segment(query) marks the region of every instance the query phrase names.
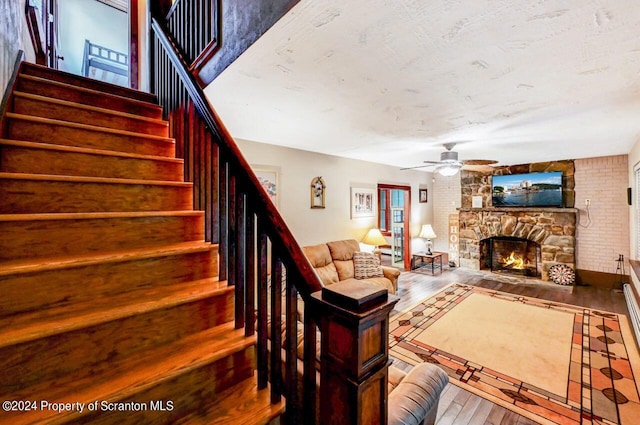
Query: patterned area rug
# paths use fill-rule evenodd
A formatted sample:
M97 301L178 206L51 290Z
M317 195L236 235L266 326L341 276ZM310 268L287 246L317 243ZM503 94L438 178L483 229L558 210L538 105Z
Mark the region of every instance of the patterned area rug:
M453 383L540 423L557 424L608 424L629 425L640 424L640 399L638 383L640 360L626 317L622 315L499 292L461 284L453 284L410 309L391 318L389 347L391 356L412 365L425 361L437 364L448 373Z

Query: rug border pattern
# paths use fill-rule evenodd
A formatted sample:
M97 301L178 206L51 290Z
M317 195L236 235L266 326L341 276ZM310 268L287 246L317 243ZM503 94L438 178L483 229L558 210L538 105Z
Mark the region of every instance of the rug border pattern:
M562 424L632 425L630 421L640 416L640 397L621 328L623 315L511 294L479 287L453 283L415 306L392 317L390 323L389 354L393 357L412 365L425 361L436 363L448 373L452 383L539 422ZM574 318L573 337L566 394L554 394L496 371L492 370L416 340L416 336L465 300L471 293L478 293L505 300L570 313Z

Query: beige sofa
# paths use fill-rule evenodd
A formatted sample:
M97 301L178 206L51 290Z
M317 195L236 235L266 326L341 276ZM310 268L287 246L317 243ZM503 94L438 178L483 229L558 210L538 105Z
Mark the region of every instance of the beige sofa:
M440 395L449 381L447 374L440 368L432 364L423 363L414 367L407 373L391 365L388 371L388 425L433 425L435 422ZM361 252L357 240L340 240L301 248L325 286L344 281L356 280L357 268L355 257L360 256L354 253ZM381 266L382 276L362 278L358 280L382 287L388 290L392 294L396 293L400 271L394 268ZM303 345L303 324L298 322L298 372L302 371ZM315 411L316 420L319 424L319 411ZM283 329L283 346L286 342L286 336ZM320 356L320 349L318 345L316 356ZM298 388L302 395L302 386Z
M336 241L311 246L307 246L302 248L308 259L325 286L355 278L358 271L356 261L358 261L362 255L354 253L360 253L360 248L359 244L355 239ZM401 271L390 267L381 266L381 275L374 277L366 277L358 280L369 283L387 289L390 294L395 294L397 291L397 282ZM372 270L372 265L369 263L365 270ZM354 255L358 258L354 262Z

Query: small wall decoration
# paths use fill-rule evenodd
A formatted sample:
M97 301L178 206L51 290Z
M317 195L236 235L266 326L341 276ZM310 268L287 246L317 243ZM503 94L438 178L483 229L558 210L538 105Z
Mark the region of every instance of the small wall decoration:
M472 208L482 208L483 198L482 196L472 196Z
M321 176L317 176L319 177L315 177L311 180L310 191L310 198L311 208L325 208L325 190L326 186Z
M424 189L419 189L419 202L422 203L426 203L428 200L428 192L426 188Z
M458 263L459 253L459 214L450 214L448 218L449 236L449 264L454 266Z
M351 218L370 217L374 217L374 190L365 188L351 188Z
M575 283L576 275L574 270L570 266L563 264L555 264L549 269L548 274L550 280L557 284L562 285L572 285Z
M254 172L259 180L261 185L267 193L276 207L278 207L279 189L278 174L278 170L274 169L264 168L253 168Z

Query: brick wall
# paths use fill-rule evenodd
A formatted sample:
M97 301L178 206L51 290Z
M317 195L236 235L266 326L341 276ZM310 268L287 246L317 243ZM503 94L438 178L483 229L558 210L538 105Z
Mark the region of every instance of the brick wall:
M433 201L433 213L434 221L432 225L437 236L433 241L434 251L449 252L448 237L448 218L450 214L458 214L457 208L460 208L461 196L461 191L460 172L454 176L447 177L434 173L433 175L435 180L433 183L434 192Z
M576 232L577 242L576 257L576 269L610 273L616 272L618 254L624 254L625 260L629 258L629 208L627 204L628 170L628 155L623 155L581 159L575 160L575 207L579 209L579 221ZM585 202L586 198L591 200L590 211L591 223L589 224Z

